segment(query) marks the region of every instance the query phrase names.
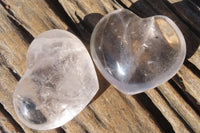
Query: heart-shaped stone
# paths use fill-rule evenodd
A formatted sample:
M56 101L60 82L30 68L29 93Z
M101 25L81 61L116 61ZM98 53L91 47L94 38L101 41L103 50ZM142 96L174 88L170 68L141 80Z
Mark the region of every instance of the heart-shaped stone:
M39 130L43 130L52 129L63 125L77 115L92 99L96 93L99 88L98 82L95 70L92 61L88 52L85 47L82 43L77 37L70 33L66 31L62 30L50 30L39 35L31 44L28 50L27 57L27 69L24 75L19 82L16 87L13 97L14 107L17 115L22 122L27 126L31 128Z
M183 63L186 53L186 47L184 38L181 32L174 22L165 16L160 16L160 15L147 18L141 18L136 15L130 11L125 9L120 9L108 14L99 21L94 30L92 34L91 41L91 53L94 61L96 65L104 77L116 88L120 91L126 94L136 94L157 86L168 80L177 73Z

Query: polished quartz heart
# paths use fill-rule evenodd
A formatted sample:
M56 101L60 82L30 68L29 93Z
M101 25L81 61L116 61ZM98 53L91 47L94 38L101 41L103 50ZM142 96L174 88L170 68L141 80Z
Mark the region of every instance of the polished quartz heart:
M74 117L90 102L96 93L99 88L98 82L95 70L90 56L85 47L79 39L72 34L66 31L62 30L50 30L39 35L31 44L28 50L27 57L27 69L24 75L19 82L16 87L13 98L14 106L17 115L22 122L27 126L34 129L40 130L44 130L51 129L61 126L72 119Z
M130 11L125 9L120 9L108 14L102 18L96 26L92 34L91 41L91 53L94 61L96 65L104 77L116 88L120 91L126 94L136 94L157 86L168 80L177 73L183 63L185 57L186 51L186 47L184 38L181 32L174 22L165 16L160 16L160 15L147 18L141 18L136 15Z

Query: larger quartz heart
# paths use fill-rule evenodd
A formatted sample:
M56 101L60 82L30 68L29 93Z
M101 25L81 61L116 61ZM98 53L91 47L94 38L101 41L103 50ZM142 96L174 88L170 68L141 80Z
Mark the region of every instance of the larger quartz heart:
M113 12L109 14L102 18L95 28L92 34L91 41L91 53L94 61L96 65L105 78L115 87L120 91L126 94L136 94L157 86L170 79L174 75L175 75L181 66L184 60L186 52L186 47L184 38L181 32L174 22L165 16L155 16L147 18L141 18L137 16L133 13L128 10L124 9L120 9Z
M27 70L17 85L14 94L13 99L15 110L20 120L26 125L31 128L39 130L43 130L52 129L61 126L70 120L75 116L89 103L96 93L99 88L98 82L95 70L90 56L85 47L79 39L72 34L66 31L62 30L50 30L39 35L31 44L28 50L27 57Z

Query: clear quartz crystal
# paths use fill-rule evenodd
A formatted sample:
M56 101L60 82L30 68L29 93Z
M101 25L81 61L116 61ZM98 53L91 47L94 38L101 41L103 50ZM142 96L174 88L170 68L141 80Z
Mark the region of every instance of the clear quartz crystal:
M147 18L140 18L130 11L125 9L120 9L106 15L106 16L102 18L96 26L92 34L91 41L91 53L94 61L96 65L104 77L116 88L120 91L126 94L136 94L157 86L168 80L177 73L183 63L186 53L186 47L184 38L181 32L174 22L165 16L160 16L160 15Z
M39 130L43 130L52 129L63 125L74 117L89 103L96 93L99 88L98 82L95 70L90 56L85 47L79 39L72 34L66 31L62 30L50 30L39 35L31 44L28 50L27 57L27 69L25 73L17 85L13 97L14 107L18 117L25 125L31 128Z

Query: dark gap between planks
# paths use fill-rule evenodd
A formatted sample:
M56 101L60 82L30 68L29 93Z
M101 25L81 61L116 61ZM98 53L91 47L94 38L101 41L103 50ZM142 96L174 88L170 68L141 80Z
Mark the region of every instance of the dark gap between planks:
M133 96L143 108L144 108L151 114L153 119L154 119L156 123L160 128L162 132L167 133L174 133L174 131L171 125L168 121L162 114L160 111L154 104L148 96L144 93L139 93L141 94L137 94Z
M0 110L8 119L11 124L14 125L15 128L17 132L24 133L25 133L21 126L17 123L13 117L6 111L8 110L5 110L3 105L0 103Z
M172 111L176 114L177 118L181 120L185 126L191 133L195 133L193 130L187 123L176 111L170 104L168 101L160 91L158 88L155 88L156 90L165 101Z
M182 82L182 80L179 76L178 78L178 75L176 75L173 77L174 78L168 81L172 86L181 96L186 102L187 103L188 103L193 110L199 115L200 115L200 106L196 100L196 99L191 96L190 94L185 91L185 87Z

